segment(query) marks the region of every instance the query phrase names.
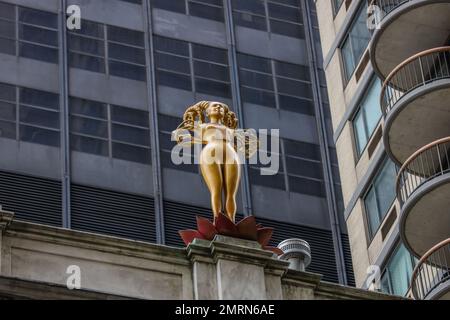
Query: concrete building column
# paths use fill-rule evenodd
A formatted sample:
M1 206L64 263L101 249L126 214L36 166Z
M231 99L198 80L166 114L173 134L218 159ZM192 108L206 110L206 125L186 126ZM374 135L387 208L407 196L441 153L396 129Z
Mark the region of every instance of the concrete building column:
M188 247L188 255L193 265L194 299L244 300L282 299L282 292L281 279L289 267L289 263L278 259L272 252L262 249L258 242L217 235L213 241L208 241L195 239Z

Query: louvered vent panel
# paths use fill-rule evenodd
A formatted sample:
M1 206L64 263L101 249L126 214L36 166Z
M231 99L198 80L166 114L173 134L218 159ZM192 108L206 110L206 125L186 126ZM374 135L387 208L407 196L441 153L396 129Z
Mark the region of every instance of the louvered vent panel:
M347 281L349 286L355 286L355 281L352 262L350 245L349 242L348 235L344 234L341 234L342 243L344 254L345 263L347 274Z
M15 219L55 226L62 226L61 182L49 179L40 178L14 173L0 171L0 204L4 210L15 212Z
M306 240L310 244L313 256L311 265L308 267L308 271L323 274L324 280L337 283L338 281L333 242L331 231L303 226L296 225L265 219L257 218L258 222L268 227L274 227L275 230L271 245L275 246L283 240L290 238L300 238ZM189 229L196 229L195 215L199 215L207 218L211 218L211 210L206 208L192 206L173 202L165 201L164 206L165 232L166 244L174 246L184 246L178 234L178 230ZM350 255L346 254L347 267L351 264ZM240 214L237 220L243 218ZM353 274L351 271L351 277L353 280Z
M72 185L71 196L72 214L72 229L86 231L109 235L150 242L156 242L156 230L154 204L154 200L149 197L145 197L78 185Z

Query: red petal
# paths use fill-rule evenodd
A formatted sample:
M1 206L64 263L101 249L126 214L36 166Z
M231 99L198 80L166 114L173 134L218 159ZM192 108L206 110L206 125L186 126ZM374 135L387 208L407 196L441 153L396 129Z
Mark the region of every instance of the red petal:
M197 218L196 216L198 232L201 233L204 237L205 239L209 240L213 240L214 236L218 233L215 227L211 221L205 218L197 216Z
M250 216L243 219L239 222L238 222L236 226L239 234L239 237L245 239L252 240L256 241L258 237L257 236L257 232L256 221L254 216Z
M262 228L258 229L258 240L257 240L263 247L267 246L272 236L273 232L273 228L263 227L265 228Z
M181 230L183 231L178 231L180 236L187 247L195 238L202 239L204 239L203 235L201 234L196 230Z
M235 224L226 216L220 213L215 222L215 226L218 234L235 237L239 236L238 235L237 229Z
M276 247L266 246L263 247L264 250L268 250L273 252L278 255L281 255L285 253L280 249Z

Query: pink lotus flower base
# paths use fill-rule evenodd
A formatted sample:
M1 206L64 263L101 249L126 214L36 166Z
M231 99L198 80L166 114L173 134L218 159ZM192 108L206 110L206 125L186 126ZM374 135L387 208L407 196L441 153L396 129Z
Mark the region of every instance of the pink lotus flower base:
M257 224L254 216L246 217L236 224L227 217L221 213L214 223L207 219L199 216L196 217L197 223L197 230L185 230L179 231L179 233L186 246L190 244L195 238L212 241L216 235L223 235L248 240L256 241L261 245L264 250L269 250L279 255L284 254L279 248L267 246L268 245L273 233L273 228L262 227L260 224Z

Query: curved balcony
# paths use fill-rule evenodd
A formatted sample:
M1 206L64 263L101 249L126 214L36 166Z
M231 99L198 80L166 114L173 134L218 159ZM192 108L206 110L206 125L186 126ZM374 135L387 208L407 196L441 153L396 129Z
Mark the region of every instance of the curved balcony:
M447 239L450 233L450 136L434 142L422 148L412 155L400 169L397 179L397 196L401 205L400 222L400 234L406 247L417 257L421 257L435 244Z
M420 260L413 272L411 280L411 287L414 298L420 300L435 300L439 299L446 300L450 300L450 237L435 246L426 253Z
M419 52L448 44L448 39L450 27L450 2L447 0L372 0L369 15L369 22L374 21L373 26L373 35L370 47L370 53L372 64L376 73L384 80L392 70L404 60Z
M385 80L380 97L380 103L385 119L383 138L385 147L388 154L397 165L401 166L409 156L421 147L440 138L450 135L450 85L450 46L431 49L417 54L406 60L394 69Z

